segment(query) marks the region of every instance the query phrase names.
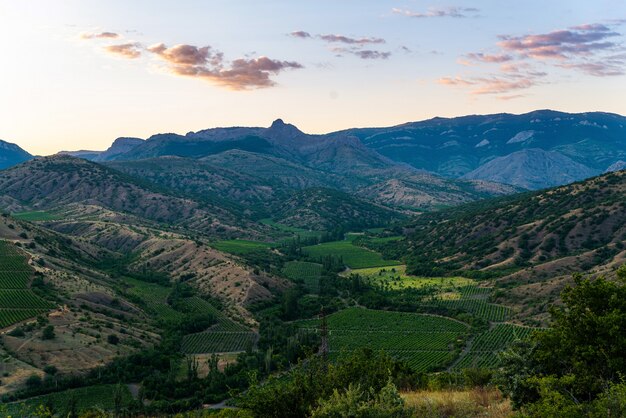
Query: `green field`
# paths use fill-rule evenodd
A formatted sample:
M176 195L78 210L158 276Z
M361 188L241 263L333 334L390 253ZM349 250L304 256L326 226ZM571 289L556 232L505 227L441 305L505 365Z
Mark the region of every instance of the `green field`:
M255 251L267 249L272 248L274 244L263 242L252 241L246 240L223 240L209 244L214 248L220 251L232 254L239 255L244 255Z
M128 287L126 290L129 294L138 298L144 302L145 306L149 312L155 315L161 320L173 320L180 319L183 314L177 311L167 304L167 298L172 289L154 283L150 283L127 277L123 280Z
M109 384L107 385L100 385L68 390L32 398L23 401L0 406L0 413L3 416L11 415L17 417L43 416L44 415L36 415L37 408L43 405L52 406L55 413L59 416L68 416L68 408L72 399L76 402L76 408L77 412L83 411L87 409L94 409L112 410L115 406L116 391L121 399L121 407L128 405L132 400L132 396L127 386Z
M331 353L338 353L350 351L363 347L368 347L375 350L384 350L394 357L403 359L416 370L423 371L440 369L451 363L458 355L469 326L463 323L442 317L409 313L371 310L360 308L350 308L328 316L329 346ZM319 328L320 320L299 321L300 328L315 330Z
M27 256L19 251L13 244L4 241L0 241L0 329L47 312L55 306L35 294L29 287L29 283L30 279L33 274L33 269L28 264Z
M11 213L11 216L17 219L27 221L49 221L61 219L59 215L51 212L41 211L30 211L26 212Z
M291 261L286 263L283 269L283 273L287 277L295 281L302 281L306 289L311 293L318 294L320 289L320 280L323 266L316 263L297 261Z
M257 334L253 332L212 331L196 333L184 336L182 340L181 349L184 353L189 354L216 353L237 352L244 351L249 347L253 347L256 342Z
M514 341L528 339L535 329L511 324L497 324L491 329L480 334L472 341L469 352L462 357L458 363L454 365L454 369L473 368L482 368L497 367L498 363L498 354Z
M366 278L369 282L384 286L392 289L415 288L420 288L428 286L432 286L441 289L441 292L455 292L464 286L470 285L475 283L473 280L460 277L425 277L411 276L406 274L406 265L396 265L398 266L379 267L356 269L352 270L346 273L353 274L358 274Z
M384 260L380 254L364 248L353 245L349 239L342 241L336 241L324 243L312 246L304 247L303 250L308 257L313 260L318 260L330 255L332 256L341 257L345 265L352 269L359 269L363 268L399 265L399 261L389 260Z

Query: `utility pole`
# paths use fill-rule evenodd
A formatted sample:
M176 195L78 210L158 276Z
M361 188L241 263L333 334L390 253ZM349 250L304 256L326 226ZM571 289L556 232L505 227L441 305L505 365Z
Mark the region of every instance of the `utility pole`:
M320 326L319 330L321 338L320 348L318 354L322 356L326 362L328 355L329 351L328 336L328 327L326 315L323 306L320 312Z

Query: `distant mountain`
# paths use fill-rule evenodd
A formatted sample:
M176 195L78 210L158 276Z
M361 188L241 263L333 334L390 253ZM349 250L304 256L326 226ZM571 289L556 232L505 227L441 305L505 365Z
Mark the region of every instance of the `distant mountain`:
M0 140L0 170L16 165L34 158L32 155L22 149L18 145Z
M131 151L138 146L145 142L144 140L139 138L126 137L122 137L116 139L113 143L108 149L104 151L99 153L94 159L94 161L107 161L112 160L119 156Z
M526 149L539 149L556 152L588 168L591 173L599 174L618 160L626 160L626 117L614 114L596 112L572 114L547 110L540 110L520 115L504 114L476 115L453 118L437 118L385 128L350 129L342 133L356 136L369 148L395 161L409 164L414 167L449 177L460 177L475 170L495 158L507 156ZM491 173L486 177L477 177L474 172L473 178L492 179ZM540 172L531 175L541 176ZM569 181L566 176L562 181Z
M322 170L334 172L343 172L355 169L376 169L394 166L394 162L367 148L355 136L344 134L309 135L302 132L295 127L278 119L268 128L218 128L189 133L184 136L175 134L161 134L155 135L128 151L111 157L110 160L138 160L163 156L175 156L199 159L232 150L238 150L280 158L296 163Z
M497 157L474 170L462 176L463 179L477 180L481 179L518 186L527 189L539 189L571 183L575 181L591 177L601 173L569 158L558 152L532 148L518 151L502 157Z

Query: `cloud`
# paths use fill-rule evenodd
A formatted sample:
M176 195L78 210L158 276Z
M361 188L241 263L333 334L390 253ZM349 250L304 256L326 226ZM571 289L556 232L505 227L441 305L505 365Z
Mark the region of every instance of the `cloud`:
M117 39L121 37L118 33L110 32L104 32L96 33L84 32L79 35L81 39Z
M600 77L613 76L617 76L626 74L624 67L624 62L620 65L614 65L610 63L592 62L583 62L579 63L570 63L558 64L559 67L569 69L576 69L581 71L589 75Z
M439 84L467 89L472 95L506 94L497 98L504 101L516 98L521 95L508 93L530 88L550 81L547 70L554 68L577 71L596 77L605 77L626 75L626 54L624 49L616 38L622 36L612 26L600 23L588 23L540 34L506 35L499 36L496 45L500 49L494 53L477 52L465 54L458 62L464 65L476 66L475 74L464 77L444 77L437 80ZM498 73L493 73L493 68L484 71L479 64L499 64Z
M162 42L148 47L147 50L158 55L166 61L178 65L202 65L206 63L210 56L212 60L216 60L220 63L223 58L221 54L214 55L210 53L211 47L207 46L199 48L192 45L181 44L168 48Z
M294 31L293 33L292 31L289 35L296 38L300 38L304 39L313 37L311 35L311 34L305 31Z
M374 44L383 44L387 42L381 38L368 37L354 38L342 35L332 34L327 34L325 35L318 35L319 38L327 42L334 43L357 44L357 45Z
M475 62L490 63L502 63L513 60L513 56L506 54L496 54L474 53L470 53L465 56L468 60Z
M462 7L449 7L447 8L430 8L425 12L417 12L404 9L394 8L392 9L392 13L414 18L439 18L443 17L464 18L469 17L469 14L479 12L479 9Z
M387 59L391 56L391 52L387 52L372 50L356 50L358 51L353 51L352 53L362 59Z
M583 25L575 26L562 30L558 30L543 34L530 34L519 36L502 35L498 44L504 51L519 54L526 57L544 59L566 59L571 56L588 55L597 51L607 50L617 45L607 39L620 35L603 24L585 24Z
M493 75L465 78L459 76L453 77L443 77L437 80L438 84L449 86L464 87L469 87L472 95L504 94L513 91L528 89L538 84L540 76L534 76L526 75L506 76Z
M288 69L299 69L304 67L297 62L276 60L265 57L236 59L231 62L226 61L222 52L213 50L210 46L200 47L184 44L168 47L163 44L158 44L148 47L148 51L158 56L167 63L170 73L175 75L202 79L233 90L243 90L270 87L276 84L270 77Z
M141 56L141 44L137 43L124 43L126 44L121 44L105 46L104 50L109 53L123 58L131 59L135 59Z

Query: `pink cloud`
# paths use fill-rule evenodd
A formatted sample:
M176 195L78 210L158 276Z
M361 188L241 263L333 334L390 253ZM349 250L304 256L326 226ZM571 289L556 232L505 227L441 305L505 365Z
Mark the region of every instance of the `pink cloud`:
M124 43L126 44L121 44L105 46L104 50L109 53L123 58L131 59L135 59L141 56L141 44L137 43Z

